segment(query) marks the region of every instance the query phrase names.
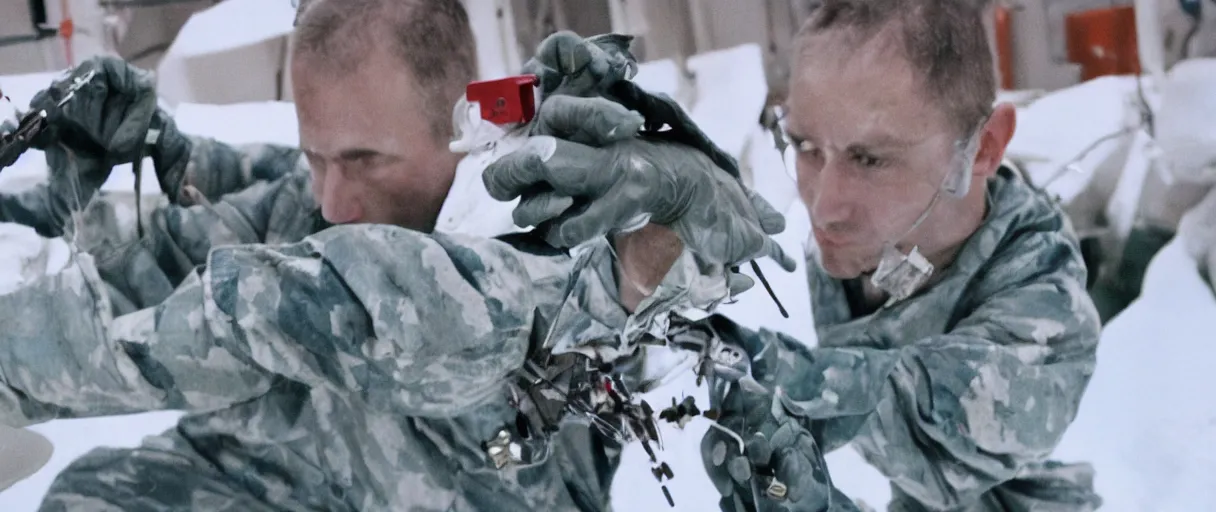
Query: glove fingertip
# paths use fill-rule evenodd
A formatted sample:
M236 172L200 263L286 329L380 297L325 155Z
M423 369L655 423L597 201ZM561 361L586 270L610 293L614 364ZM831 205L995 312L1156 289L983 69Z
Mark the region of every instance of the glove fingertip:
M785 272L794 272L797 268L797 262L784 251L776 240L770 238L766 241L770 245L769 251L769 255Z
M635 137L639 133L646 121L643 115L635 110L629 110L621 123L619 140Z
M731 296L736 296L749 290L755 285L755 281L748 276L736 273L730 273L727 278L728 284L728 289Z
M527 176L522 176L529 170L545 166L540 156L531 152L518 150L506 155L489 164L482 172L483 185L491 197L499 201L509 201L519 196L529 183Z
M546 226L544 237L547 243L551 246L555 248L563 249L568 247L563 237L561 236L559 226Z

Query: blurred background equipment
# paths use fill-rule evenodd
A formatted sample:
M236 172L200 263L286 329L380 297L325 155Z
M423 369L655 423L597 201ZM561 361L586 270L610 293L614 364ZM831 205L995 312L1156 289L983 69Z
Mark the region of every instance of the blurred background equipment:
M170 103L193 101L221 103L261 100L290 100L284 69L294 10L292 0L11 0L0 4L0 74L19 74L62 69L98 53L117 54L144 68L162 70L167 89L184 88L191 81L191 91L167 91ZM772 104L783 98L788 74L789 41L820 0L465 0L479 41L482 79L512 75L544 36L565 28L585 35L612 31L637 35L635 48L641 62L671 60L681 71L690 56L747 44L759 46ZM1001 81L1004 89L1053 91L1097 77L1144 72L1157 78L1180 59L1216 55L1216 0L997 0L991 28ZM216 77L243 76L239 84L227 84ZM679 80L689 82L693 74L685 70ZM689 94L686 82L679 89Z
M192 14L217 4L222 0L10 0L0 3L0 73L7 74L29 73L62 69L98 54L117 54L143 67L154 68L182 27Z

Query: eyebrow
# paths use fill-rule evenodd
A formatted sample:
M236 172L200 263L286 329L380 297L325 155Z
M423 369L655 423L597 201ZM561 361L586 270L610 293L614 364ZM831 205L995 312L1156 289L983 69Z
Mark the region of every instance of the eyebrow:
M343 160L356 160L374 157L381 156L381 152L372 149L364 148L354 148L342 150L338 154L338 159Z
M890 134L879 134L873 140L863 143L852 143L847 146L847 151L854 151L877 148L880 149L907 149L916 146L921 141L913 141L901 139ZM789 138L795 141L804 141L808 138L793 130L787 129L786 134Z
M335 159L349 161L379 157L394 160L398 159L399 157L387 154L380 151L368 148L351 148L340 151ZM325 158L324 155L309 149L303 149L304 154L309 157L318 158Z
M848 146L848 150L854 150L875 148L884 149L908 149L917 146L921 141L902 139L896 136L889 134L879 134L873 139L865 143L853 143Z

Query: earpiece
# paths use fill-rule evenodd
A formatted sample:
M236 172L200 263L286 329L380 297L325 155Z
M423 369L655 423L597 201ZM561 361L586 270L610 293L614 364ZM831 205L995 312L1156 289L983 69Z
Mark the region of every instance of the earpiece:
M961 165L956 165L954 170L952 171L943 184L943 191L950 196L957 198L965 197L969 192L972 179L972 166L969 162L965 162Z
M942 185L942 191L951 197L958 198L964 197L969 193L972 179L974 161L978 154L979 134L964 141L959 141L959 148L958 155L952 170L945 178Z

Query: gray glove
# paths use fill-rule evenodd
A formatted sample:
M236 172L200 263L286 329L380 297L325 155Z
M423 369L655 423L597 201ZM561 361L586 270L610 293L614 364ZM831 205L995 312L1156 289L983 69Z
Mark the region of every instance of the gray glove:
M59 140L79 154L88 154L113 165L132 162L145 146L145 138L157 108L154 85L149 73L130 66L123 60L112 57L95 57L77 66L66 78L57 80L47 89L38 93L30 102L31 109L47 111L47 128L33 142L34 148L45 149ZM92 78L61 106L73 81L90 74Z
M720 405L718 424L736 433L745 444L741 452L738 439L716 428L708 429L701 446L703 462L712 482L722 495L720 510L735 512L784 511L855 511L857 507L832 485L822 453L811 433L786 411L779 397L750 377L742 377Z
M568 31L548 37L525 69L537 73L548 96L541 105L541 120L531 127L532 138L524 148L491 164L482 175L491 196L503 201L521 198L513 218L520 227L535 226L545 232L548 243L558 247L571 247L645 220L670 226L689 248L711 263L731 265L769 255L790 271L796 265L769 236L784 230L784 216L714 163L713 155L659 135L633 136L641 126L637 117L624 118L612 136L618 143L595 146L573 137L591 120L597 123L609 118L596 114L607 102L586 103L575 109L561 100L564 94L593 97L618 86L634 66L626 36L598 36L585 41ZM642 112L645 123L652 121Z
M776 373L789 365L778 357L778 348L740 345L736 348L747 353L740 360L747 368L729 372L715 372L711 389L711 407L718 412L718 425L735 433L737 438L717 428L708 430L702 441L701 450L707 473L722 497L720 510L734 512L785 511L857 511L856 505L833 486L821 450L812 434L798 416L796 408L791 409L783 399L783 389L765 387L775 381ZM716 316L706 320L713 326L712 332L743 343L755 338L732 336L733 323Z
M543 99L552 95L593 96L609 96L612 88L620 81L631 79L637 72L636 58L629 52L632 36L616 34L604 34L584 39L571 31L560 31L545 38L538 46L535 56L524 64L524 72L538 76Z
M147 155L153 158L162 189L173 198L177 197L178 188L190 150L190 141L178 132L171 118L158 108L155 89L151 74L132 66L119 58L102 56L93 58L77 66L66 79L58 80L31 100L31 109L42 109L48 112L48 128L33 141L33 146L47 152L48 164L54 172L64 159L51 154L64 147L78 158L82 157L100 164L92 167L78 166L77 172L92 172L99 176L80 175L82 182L103 184L113 166L133 162ZM91 80L76 92L70 100L59 106L73 80L84 76L93 72ZM157 129L159 134L149 147L148 132Z
M654 94L646 91L631 81L638 68L635 57L629 51L633 36L614 34L603 34L583 39L573 32L563 31L551 35L538 45L536 56L525 64L525 72L538 75L543 100L554 95L591 96L604 97L642 114L645 120L645 129L649 136L689 145L707 154L714 163L732 176L739 177L737 162L713 143L696 125L677 103L665 94Z
M782 232L785 218L766 202L716 166L701 151L676 143L632 138L598 148L548 136L536 136L521 149L489 165L482 176L490 196L506 202L529 193L518 205L513 218L520 227L537 226L545 228L547 242L557 247L570 247L621 229L643 215L649 215L651 222L671 227L688 248L712 264L733 265L768 255L791 272L796 264L769 235ZM577 197L589 201L584 208L570 209Z

